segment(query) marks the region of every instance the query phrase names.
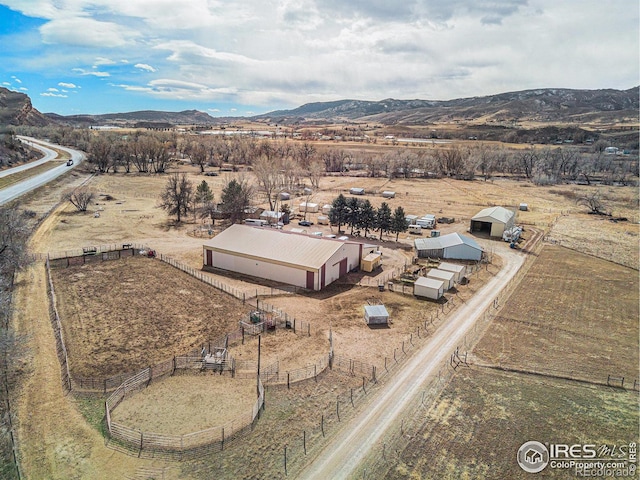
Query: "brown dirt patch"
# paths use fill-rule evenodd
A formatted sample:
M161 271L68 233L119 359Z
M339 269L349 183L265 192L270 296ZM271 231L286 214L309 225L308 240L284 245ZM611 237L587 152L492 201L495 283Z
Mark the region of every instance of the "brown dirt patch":
M180 435L196 432L218 426L222 426L242 416L249 422L251 418L252 408L256 400L256 389L255 380L245 380L225 375L209 374L182 374L164 378L153 383L145 389L125 398L119 406L110 413L113 421L141 431L170 435Z
M97 377L133 371L159 362L176 355L182 355L210 340L237 329L237 322L250 308L241 302L158 260L135 256L118 260L51 270L69 355L72 374L84 377Z

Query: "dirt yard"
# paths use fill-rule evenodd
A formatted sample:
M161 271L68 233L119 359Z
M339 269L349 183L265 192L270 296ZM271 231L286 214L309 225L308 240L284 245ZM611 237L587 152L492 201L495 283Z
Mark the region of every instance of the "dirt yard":
M51 270L69 356L71 375L83 377L100 377L136 371L178 355L183 355L209 341L237 329L239 320L250 311L250 307L159 260L138 256L124 259Z
M147 432L169 435L180 435L191 433L218 426L222 427L237 419L249 422L253 406L256 400L256 389L255 380L247 380L213 373L197 374L186 373L159 379L145 389L125 398L122 402L111 414L112 420L128 427Z

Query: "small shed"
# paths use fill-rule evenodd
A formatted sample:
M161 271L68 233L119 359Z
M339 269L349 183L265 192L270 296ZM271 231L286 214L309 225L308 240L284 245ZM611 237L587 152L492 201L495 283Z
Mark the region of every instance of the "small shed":
M445 262L441 262L437 269L455 273L455 277L454 278L456 283L460 283L465 276L466 272L466 267L463 265L459 265L451 263Z
M416 219L417 221L418 217L417 215L412 215L405 215L405 220L407 224L408 225L412 225L416 224Z
M328 214L330 213L332 209L332 205L330 204L324 204L322 208L322 213L324 214Z
M290 200L290 193L286 192L282 192L280 193L279 194L279 199L282 200Z
M382 194L383 197L386 198L395 198L396 193L394 192L396 191L383 191Z
M431 278L423 277L419 277L414 283L414 295L420 297L428 298L430 299L437 300L443 296L444 292L444 281Z
M365 192L364 188L350 188L350 194L355 195L364 195L365 193Z
M431 269L427 274L427 278L430 278L438 280L443 281L445 290L451 289L454 285L454 281L455 273L437 269Z
M389 320L389 315L384 305L368 305L364 307L364 315L365 321L367 325L387 325Z
M300 207L300 211L302 212L313 213L317 213L318 211L318 204L314 203L301 202Z
M365 272L371 272L377 268L382 265L382 252L376 251L368 254L362 258L360 265L360 269Z
M311 188L307 187L306 186L303 190L303 194L306 195L311 195L313 192Z
M278 212L270 210L264 210L260 215L260 219L265 220L269 223L275 223L282 222L283 220L284 213L282 212Z
M329 220L328 216L323 215L319 215L317 218L317 223L321 225L329 225Z
M528 211L528 204L526 203L520 203L519 206L519 210L522 211Z

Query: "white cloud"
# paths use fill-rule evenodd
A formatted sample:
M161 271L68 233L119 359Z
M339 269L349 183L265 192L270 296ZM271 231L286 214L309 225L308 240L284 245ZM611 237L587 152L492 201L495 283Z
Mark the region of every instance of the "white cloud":
M150 72L156 72L157 70L153 67L147 64L139 63L133 66L136 68Z
M78 87L75 84L66 82L60 82L59 81L58 86L65 88L74 89Z
M579 6L555 0L406 0L398 3L387 0L247 0L239 3L220 0L190 0L188 6L172 0L7 0L2 3L46 22L39 28L45 50L21 59L26 71L68 72L71 67L77 76L111 77L114 85L148 99L182 99L194 102L225 101L252 106L289 105L346 98L374 99L395 98L446 99L549 86L583 88L628 88L638 83L640 51L638 33L640 7L637 2L583 0ZM138 85L141 70L152 81Z
M40 96L47 97L66 98L68 98L68 96L64 94L55 93L51 92L44 92L40 94Z
M10 77L16 82L20 84L23 82L18 78L19 77L14 76Z
M59 90L57 88L51 87L47 89L47 91L52 92L58 92Z
M95 70L88 70L81 68L73 68L72 71L84 76L89 75L87 76L106 77L110 77L110 74L107 72Z
M19 90L22 91L26 91L24 92L28 91L28 88L24 87L20 87Z
M5 86L11 86L11 83L9 82L3 82L2 84Z

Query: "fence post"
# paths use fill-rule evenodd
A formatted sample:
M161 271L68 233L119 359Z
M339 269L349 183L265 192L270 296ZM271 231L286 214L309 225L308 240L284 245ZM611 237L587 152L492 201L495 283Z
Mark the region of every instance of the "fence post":
M337 396L336 405L336 412L339 423L341 420L340 421L339 408L339 396Z
M303 444L304 452L305 456L307 454L306 443L306 430L304 430L303 433Z
M222 432L221 445L221 449L223 452L224 448L225 436L224 430L224 427L222 427Z
M139 449L138 458L140 458L143 447L143 433L144 432L140 431L140 445Z
M324 424L324 416L322 413L321 418L321 429L323 437L325 437Z

